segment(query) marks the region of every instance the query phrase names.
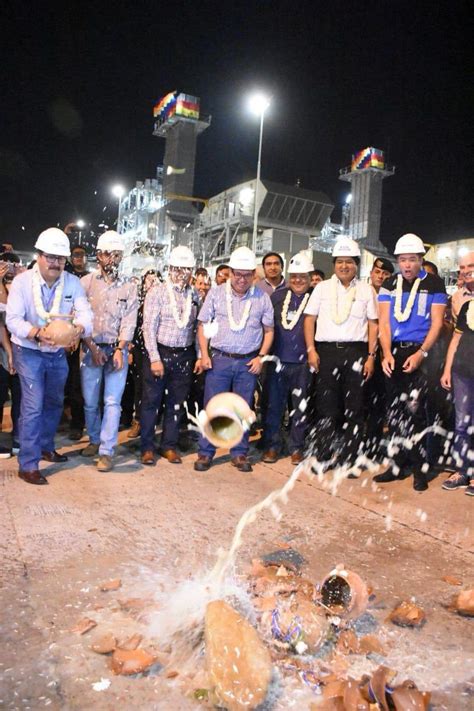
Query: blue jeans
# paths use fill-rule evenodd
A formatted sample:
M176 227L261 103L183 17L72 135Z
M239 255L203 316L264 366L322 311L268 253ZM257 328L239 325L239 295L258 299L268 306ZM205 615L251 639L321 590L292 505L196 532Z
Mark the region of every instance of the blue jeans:
M282 441L281 430L282 418L290 396L291 402L291 421L289 439L290 453L304 449L306 432L308 427L308 419L304 409L300 409L301 402L309 397L309 391L310 372L306 363L284 363L282 369L277 373L275 363L269 363L265 386L267 393L267 408L263 433L263 448L280 451Z
M63 410L64 388L68 373L68 367L65 351L61 349L55 353L48 353L12 344L15 369L19 376L21 387L21 400L19 426L20 450L18 459L20 471L37 471L42 451L51 451L55 449L54 438Z
M453 371L452 374L452 382L454 394L455 414L455 434L453 447L454 461L460 472L474 480L474 464L470 461L469 452L473 450L474 431L474 379L462 376Z
M190 346L184 350L178 350L160 345L159 349L164 368L164 378L155 377L151 371L149 357L143 358L143 391L140 417L141 447L142 452L154 450L154 438L157 415L166 391L162 433L160 445L162 450L176 449L179 437L180 424L184 415L183 403L188 399L193 377L193 369L196 358L194 346Z
M250 358L238 359L215 354L212 358L212 369L207 371L204 396L204 408L214 395L224 392L233 392L239 395L252 407L257 377L249 372L249 368L246 364ZM242 455L247 455L249 447L249 432L247 431L240 442L231 449L230 453L232 458ZM202 435L199 440L199 454L212 458L217 449Z
M124 356L124 367L119 370L114 369L112 357L113 357L114 345L100 347L107 354L108 358L105 364L97 367L93 362L91 352L86 350L81 366L81 378L84 401L84 410L86 427L91 443L99 445L99 455L113 455L117 441L121 410L121 400L127 377L128 365L126 354ZM104 382L103 399L103 417L101 417L100 399L103 381Z

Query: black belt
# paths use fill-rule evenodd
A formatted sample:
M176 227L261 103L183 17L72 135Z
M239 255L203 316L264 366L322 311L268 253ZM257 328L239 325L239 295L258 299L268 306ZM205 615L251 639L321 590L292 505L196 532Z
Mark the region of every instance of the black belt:
M164 344L157 342L157 345L160 350L164 349L169 351L182 352L192 348L194 348L194 347L193 343L188 346L182 347L178 347L168 346Z
M340 349L349 347L354 346L360 347L362 346L367 347L367 342L329 342L317 342L317 347L319 348L322 346L331 346Z
M216 348L211 348L211 356L215 353L229 358L244 359L254 357L259 352L256 350L249 353L244 354L238 353L228 353Z
M422 342L400 341L396 341L392 343L394 347L399 347L404 349L406 348L410 348L414 347L419 348L422 344Z

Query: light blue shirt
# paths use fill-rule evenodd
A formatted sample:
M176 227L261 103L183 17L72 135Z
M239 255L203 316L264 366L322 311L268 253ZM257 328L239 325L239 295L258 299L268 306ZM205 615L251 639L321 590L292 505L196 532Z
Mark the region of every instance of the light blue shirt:
M33 327L40 327L44 325L44 321L38 316L34 303L33 292L33 270L28 270L13 278L8 297L6 313L6 325L11 334L12 343L32 349L39 349L45 352L57 352L61 347L40 345L35 341L30 340L26 337ZM85 330L84 336L88 338L92 333L93 316L85 293L79 279L70 273L64 272L64 288L58 312L65 315L74 313L73 323L83 326ZM49 287L40 275L42 303L45 310L49 311L54 300L54 296L59 280Z

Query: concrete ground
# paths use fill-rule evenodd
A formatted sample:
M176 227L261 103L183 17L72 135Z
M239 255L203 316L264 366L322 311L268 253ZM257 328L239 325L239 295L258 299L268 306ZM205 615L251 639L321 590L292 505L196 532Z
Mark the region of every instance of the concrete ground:
M193 471L194 454L186 456L182 465L172 465L161 459L154 468L143 468L123 432L114 472L102 474L77 454L85 442L71 446L64 437L58 437L58 446L71 457L66 465L41 465L50 486L30 486L18 479L16 458L0 462L0 599L1 634L0 657L0 709L158 709L168 711L197 708L203 705L183 693L182 677L166 678L158 673L143 677L114 676L107 665L107 658L90 651L91 640L109 630L123 639L137 631L152 639L147 620L131 613L122 602L127 599L172 595L180 581L190 581L213 566L218 548L229 546L239 516L249 507L286 482L293 469L286 458L273 465L255 464L253 474L238 473L223 454L207 474ZM461 711L473 708L474 619L459 616L445 607L459 589L441 579L448 575L461 579L464 588L473 588L473 500L460 492L441 491L442 476L431 482L428 492L414 493L409 480L376 487L367 474L357 480L344 480L334 493L325 481L301 479L293 491L278 523L267 510L244 533L244 541L236 560L237 574L247 569L250 561L288 542L305 557L304 575L317 582L339 562L358 573L372 586L375 597L369 609L370 624L387 649L382 661L433 694L433 708ZM396 627L385 619L392 608L403 599L414 599L426 611L427 623L417 630ZM289 689L282 683L273 709L309 709L314 696L298 682ZM98 627L81 636L69 630L83 617L93 618ZM118 577L122 586L116 591L100 592L100 583ZM349 664L354 676L366 670L367 661L354 658ZM111 684L100 692L91 686L103 678ZM252 450L254 462L259 452Z

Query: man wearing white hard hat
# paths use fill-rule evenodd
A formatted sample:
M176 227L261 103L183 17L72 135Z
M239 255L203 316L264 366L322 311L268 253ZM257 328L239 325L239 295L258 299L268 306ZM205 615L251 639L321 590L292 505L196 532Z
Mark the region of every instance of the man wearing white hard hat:
M199 313L198 339L201 351L201 364L207 372L204 399L204 407L213 396L223 392L233 392L241 396L248 404L252 405L257 378L262 368L262 358L269 353L273 338L273 308L269 296L253 285L256 267L255 254L247 247L243 246L236 249L231 255L229 263L231 275L227 282L212 289ZM244 472L251 472L252 468L247 456L249 447L247 432L239 443L230 450L232 465ZM200 437L198 458L193 467L198 471L205 471L210 468L216 449L204 436Z
M309 366L317 373L315 392L317 423L314 434L316 456L322 461L328 461L336 454L332 448L337 438L342 439L341 449L337 454L338 460L351 468L355 468L357 458L362 451L364 427L364 408L363 385L373 374L378 332L378 317L375 295L370 285L357 279L357 272L360 261L360 248L356 241L342 236L336 243L333 250L334 276L316 286L305 309L305 335ZM357 476L358 470L354 469L352 476Z
M447 301L446 291L443 281L437 276L427 273L422 266L425 249L422 241L416 234L404 234L397 242L394 251L400 272L386 280L379 291L380 344L383 352L382 367L386 376L389 436L395 445L388 453L394 465L374 478L376 482L385 483L414 474L413 486L415 490L422 491L428 488L427 477L427 456L423 440L419 438L427 424L425 405L426 401L427 379L424 365L431 349L441 333ZM403 441L409 442L409 446L404 446Z
M70 346L77 346L80 336L90 336L92 328L92 314L79 279L63 270L70 252L69 239L59 228L49 228L40 234L35 244L38 260L33 268L16 276L12 283L7 305L6 324L10 332L13 345L14 364L19 376L22 390L20 422L19 476L28 483L40 485L49 483L39 470L39 461L58 462L67 461L67 457L56 452L54 445L54 437L63 411L64 386L69 372L64 347L55 344L56 337L52 336L50 326L58 316L70 316L72 323Z
M263 448L262 461L268 463L276 463L281 449L281 429L283 414L290 398L291 404L289 447L292 465L299 464L303 459L306 432L308 427L307 403L310 375L307 360L303 325L305 308L310 296L310 274L313 270L313 265L307 254L301 253L291 258L288 269L288 288L274 291L271 297L274 313L275 334L271 353L279 359L278 368L276 363L269 363L265 387L267 391L267 405L263 431Z
M169 259L169 273L164 283L154 286L147 294L144 307L143 332L148 358L144 358L143 383L143 396L140 421L141 437L141 462L145 465L154 465L156 460L154 441L156 419L166 390L165 409L159 454L173 464L179 464L182 460L177 450L181 423L185 415L183 404L189 398L194 372L201 372L200 359L196 360L195 340L196 334L196 321L199 304L197 292L190 285L195 262L194 254L187 246L181 245L172 249Z
M84 349L81 372L86 427L90 443L80 453L86 457L98 456L97 471L107 472L113 468L113 458L117 441L121 410L121 401L126 382L128 367L128 345L133 337L137 319L138 301L136 285L129 279L119 274L119 266L123 256L124 246L123 237L111 229L99 236L96 248L96 257L99 270L84 276L81 280L94 315L93 333L91 337L84 339ZM103 404L101 401L103 385Z

